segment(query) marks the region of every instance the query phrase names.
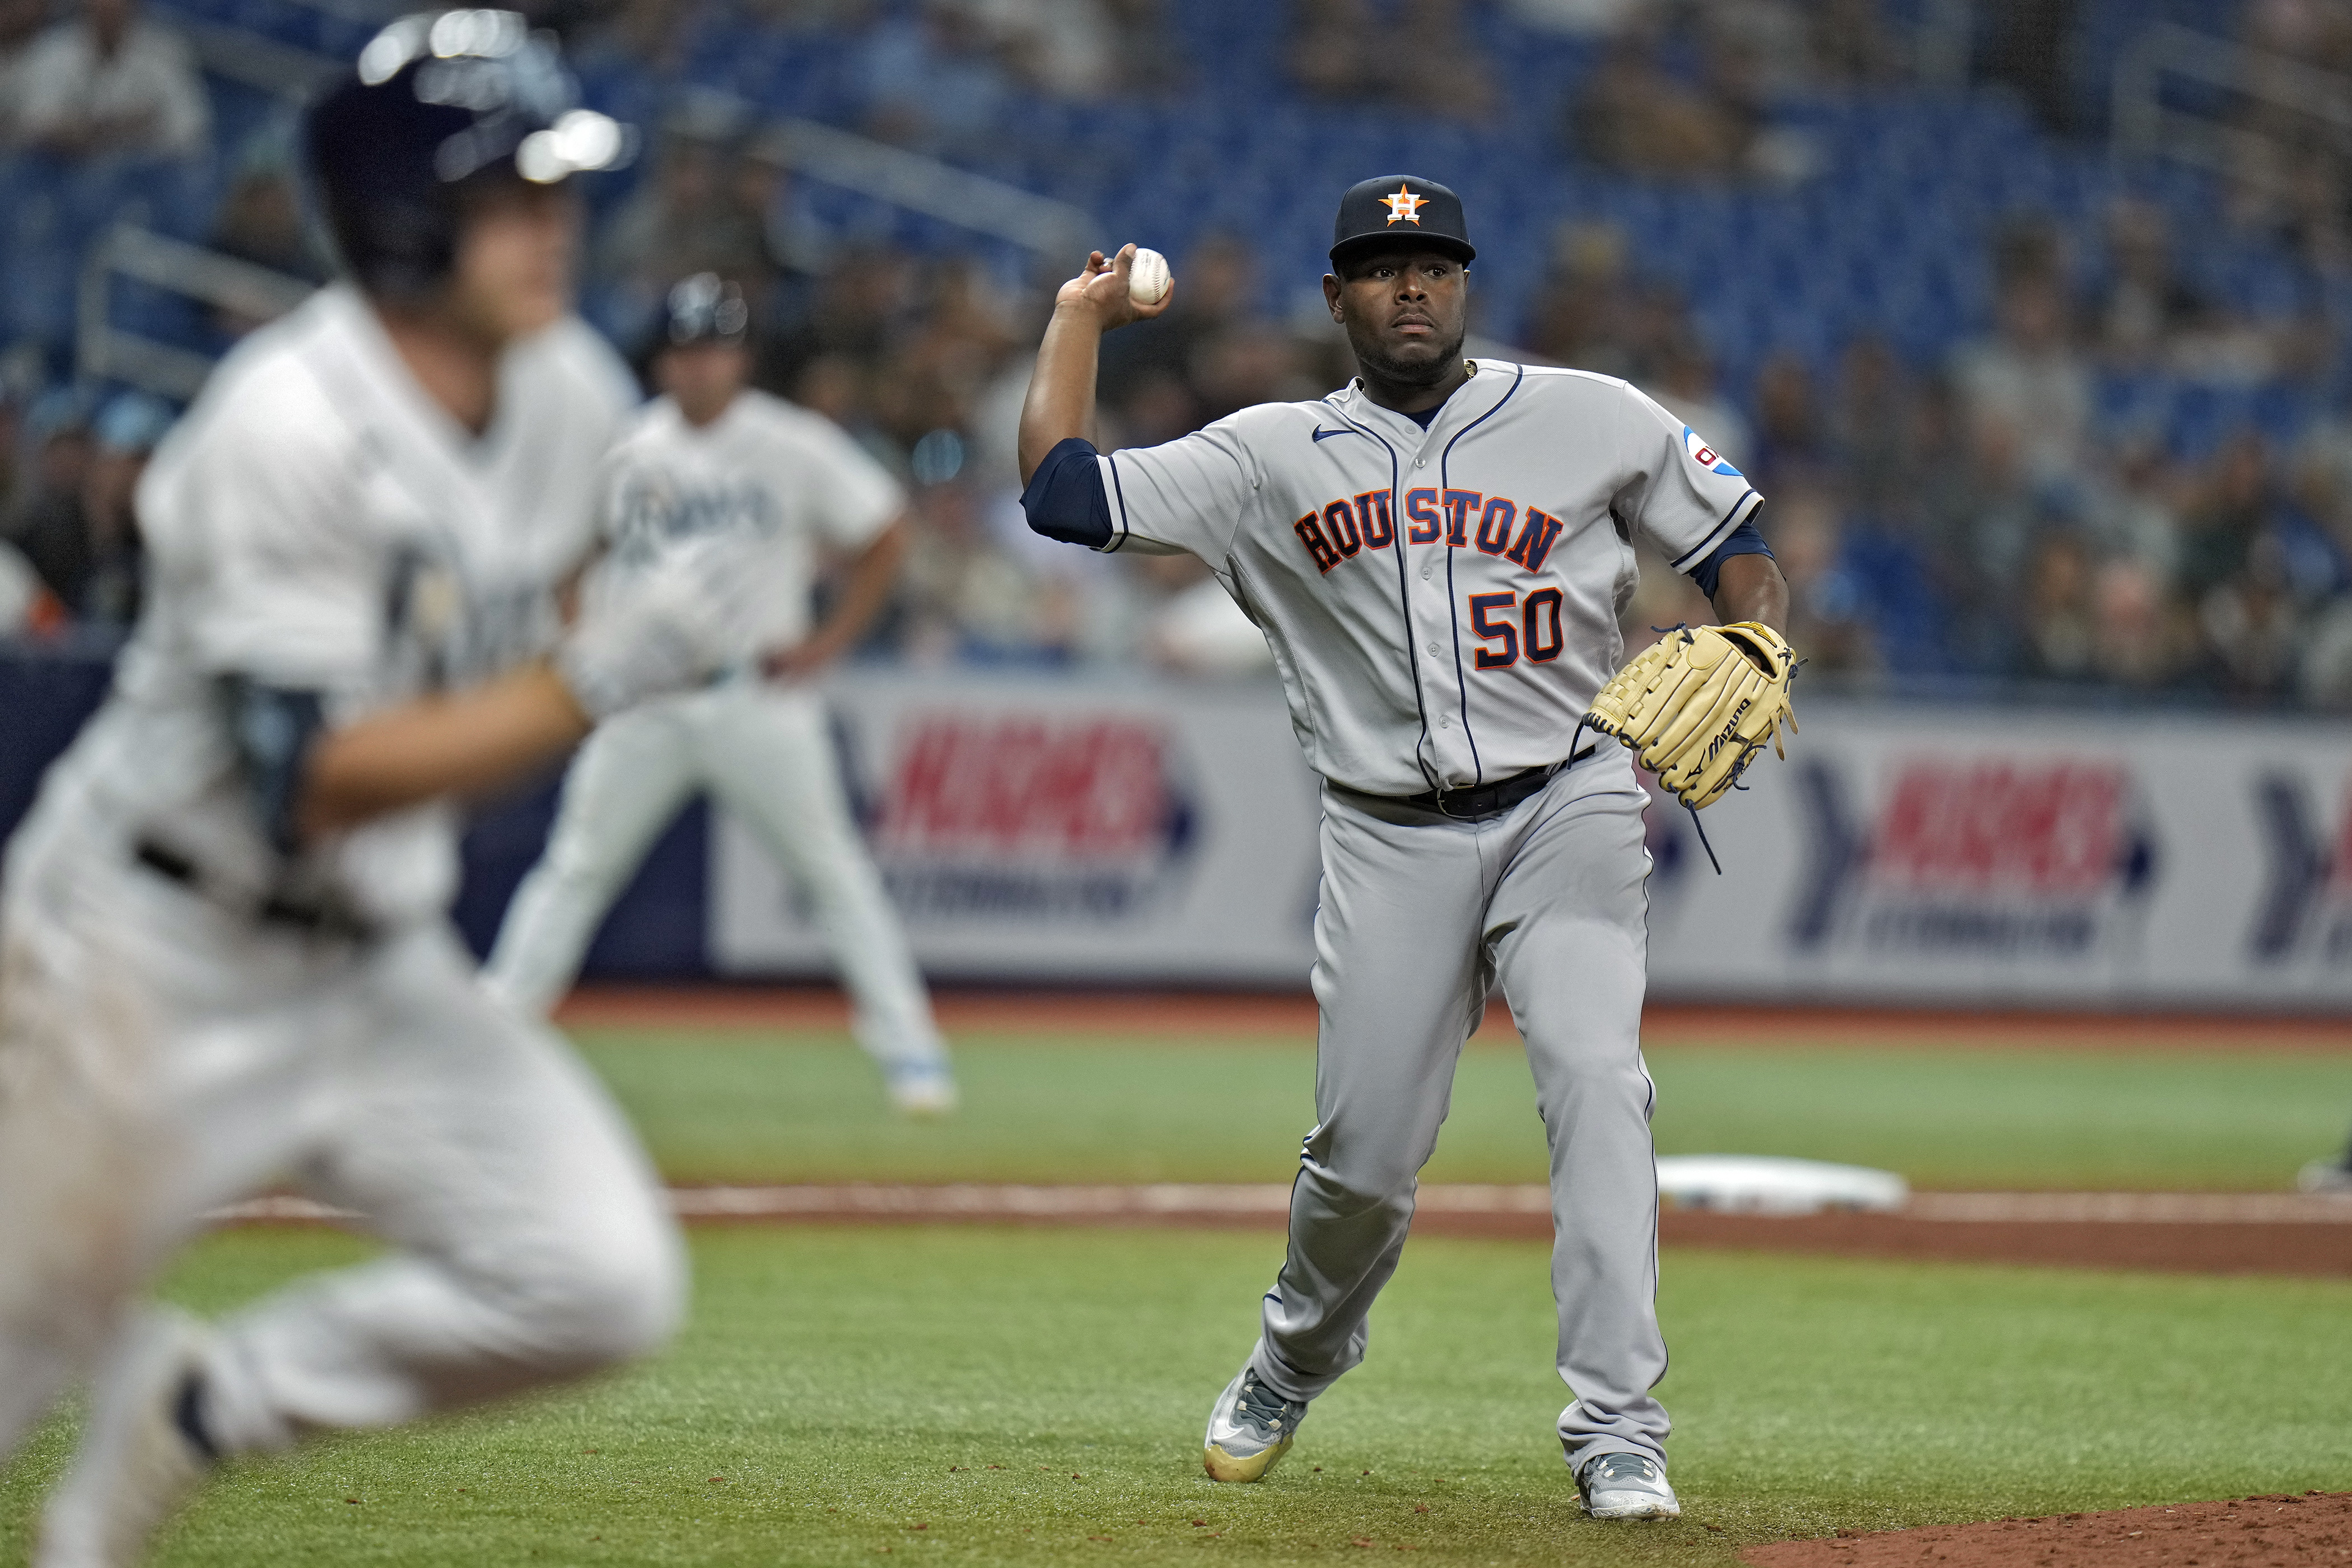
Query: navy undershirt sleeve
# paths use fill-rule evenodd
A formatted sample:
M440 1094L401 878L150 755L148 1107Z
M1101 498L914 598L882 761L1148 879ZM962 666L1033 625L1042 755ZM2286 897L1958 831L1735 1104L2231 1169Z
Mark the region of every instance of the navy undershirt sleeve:
M1097 449L1083 437L1071 437L1057 444L1039 465L1020 500L1030 528L1044 537L1099 550L1109 543L1114 532L1108 498L1101 478Z
M271 687L235 676L226 679L231 735L243 766L250 798L269 842L281 853L291 855L300 847L298 819L310 754L324 726L324 702L318 692Z
M1712 600L1717 591L1720 573L1725 563L1738 555L1760 554L1772 559L1772 553L1754 521L1752 512L1719 547L1690 572L1689 575L1706 597Z

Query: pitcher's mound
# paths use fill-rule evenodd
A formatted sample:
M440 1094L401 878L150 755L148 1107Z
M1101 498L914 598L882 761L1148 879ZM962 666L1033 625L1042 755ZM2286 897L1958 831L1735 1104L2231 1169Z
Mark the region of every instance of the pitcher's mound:
M1764 1544L1745 1550L1741 1560L1756 1568L2324 1568L2352 1563L2352 1493L2276 1494L2234 1500L2016 1519Z

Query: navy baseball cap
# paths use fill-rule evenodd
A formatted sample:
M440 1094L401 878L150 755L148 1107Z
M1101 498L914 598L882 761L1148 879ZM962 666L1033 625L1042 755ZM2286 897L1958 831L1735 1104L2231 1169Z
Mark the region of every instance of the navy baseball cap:
M1336 218L1330 258L1335 266L1380 247L1415 247L1436 250L1468 264L1476 254L1468 238L1460 197L1447 186L1410 175L1386 175L1360 182L1344 195Z
M706 271L686 279L671 289L667 300L667 342L677 347L709 342L738 343L747 337L750 321L748 304L740 285Z

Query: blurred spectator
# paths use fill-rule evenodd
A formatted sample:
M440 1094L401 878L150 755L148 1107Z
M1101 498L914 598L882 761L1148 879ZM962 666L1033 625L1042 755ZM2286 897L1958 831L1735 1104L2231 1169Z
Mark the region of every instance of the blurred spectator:
M1166 0L1106 0L1106 8L1115 26L1118 79L1124 90L1130 95L1150 98L1162 97L1189 84L1192 78L1192 67L1171 24L1171 6Z
M15 545L0 540L0 637L37 635L62 621L62 612L31 563Z
M36 145L74 157L121 153L184 157L203 152L210 129L209 107L193 54L180 35L138 16L135 0L82 0L82 16L52 27L30 47L20 70L24 91L17 118L21 135Z
M1903 69L1903 52L1884 24L1877 0L1818 0L1807 9L1813 66L1822 80L1857 85L1880 85L1896 79Z
M2246 569L2205 595L2199 607L2199 621L2221 673L2225 692L2242 699L2265 700L2285 696L2295 678L2304 648L2303 620L2273 539L2257 540Z
M26 557L58 600L68 606L78 605L93 567L89 533L83 513L83 492L93 453L87 405L78 393L59 388L38 398L26 416L21 442L25 455L2 533Z
M1955 357L1954 376L1969 418L1980 437L1995 424L2004 428L2006 440L2015 443L2029 482L2038 485L2067 481L2080 474L2092 405L2092 380L2072 342L2072 325L2054 236L2037 226L2011 231L1996 247L1995 335L1963 347Z
M918 15L888 20L871 29L860 43L856 68L867 133L884 141L926 148L973 149L995 138L1012 87L982 20L963 0L924 0Z
M1986 78L2013 89L2051 132L2063 134L2073 127L2068 65L2078 0L1990 0L1982 5L1980 56Z
M2095 668L2104 680L2133 690L2154 690L2168 685L2179 674L2191 637L2158 579L2142 562L2116 558L2100 566L2095 584Z
M1790 589L1790 614L1787 635L1811 675L1855 675L1873 673L1880 662L1867 619L1863 586L1843 562L1843 532L1834 506L1822 491L1801 488L1770 501L1761 525Z
M2191 601L2199 601L2247 569L2255 541L2268 526L2273 500L2266 447L2260 437L2248 430L2226 443L2192 490L2182 513L2178 582Z
M1145 640L1146 656L1160 668L1176 674L1217 678L1235 678L1272 671L1275 662L1264 635L1202 563L1191 556L1144 558L1143 570L1157 579L1168 595L1150 619Z
M1119 84L1118 34L1108 8L1098 0L963 0L974 22L1020 83L1049 97L1077 101L1099 100Z
M1832 481L1832 454L1825 420L1819 406L1812 374L1801 357L1785 351L1770 356L1758 374L1755 395L1757 422L1749 474L1768 497L1795 486L1828 486Z
M708 270L739 285L757 309L779 264L770 248L768 210L762 200L772 186L739 144L674 133L663 139L653 171L607 222L593 258L595 276L645 300L658 300L676 279Z
M1428 117L1483 124L1494 116L1497 89L1486 59L1472 42L1463 0L1402 0L1397 26L1384 57L1391 62L1387 87L1401 103Z
M1822 154L1810 133L1768 122L1768 100L1810 82L1815 73L1807 26L1801 10L1775 0L1717 0L1683 12L1661 6L1637 11L1610 45L1600 64L1569 102L1563 132L1566 143L1593 163L1631 174L1688 179L1756 176L1787 183L1818 174ZM1696 72L1677 71L1669 62L1676 55L1697 61ZM1696 27L1668 26L1676 19L1696 21Z
M1856 339L1840 357L1835 403L1827 421L1829 440L1851 505L1863 515L1883 521L1899 518L1912 506L1919 487L1918 460L1914 448L1918 417L1908 372L1883 339L1874 336Z
M1664 69L1654 32L1638 22L1611 44L1602 60L1570 100L1565 133L1570 145L1595 164L1626 173L1675 178L1726 176L1739 172L1755 128L1747 104L1723 100L1681 80Z
M916 321L893 342L885 372L875 381L873 405L879 426L909 450L932 431L958 432L971 427L978 405L1002 362L1013 346L1014 315L974 262L950 260L929 270L924 298L913 313Z
M2042 679L2076 681L2093 674L2097 650L2097 617L2095 598L2095 566L2090 549L2073 532L2057 531L2045 534L2032 549L2025 585L2021 645L2023 675Z
M985 663L1059 664L1074 658L1078 647L1078 599L1066 582L1045 578L997 539L986 518L987 501L976 488L960 481L922 488L917 492L906 585L908 656L921 665L965 659Z
M2110 206L2105 226L2107 274L2102 293L2092 307L2093 324L2099 347L2111 361L2124 367L2147 367L2162 362L2175 336L2205 324L2211 308L2176 276L2167 219L2161 209L2146 201L2124 198Z
M1292 78L1311 95L1336 99L1381 98L1435 118L1477 122L1489 118L1496 105L1496 89L1490 67L1471 39L1461 0L1399 0L1393 16L1383 16L1366 0L1299 0L1289 57Z
M242 154L217 212L208 243L212 249L275 271L316 281L324 281L326 273L305 229L300 197L292 167L290 144L284 138L255 137Z
M1516 21L1536 30L1571 35L1604 35L1617 32L1641 7L1646 0L1505 0L1505 8Z
M1379 42L1375 15L1368 0L1297 0L1288 63L1293 79L1309 94L1329 99L1368 95L1375 89L1380 74L1376 59Z
M2025 581L2030 546L2042 521L2025 475L2018 441L2009 425L1996 421L1970 429L1964 423L1942 455L1946 467L1925 495L1917 530L1930 578L1942 605L1945 640L1963 670L1982 674L2003 673L2012 666L2018 630L2018 593Z
M1636 327L1637 308L1628 273L1626 237L1619 227L1607 222L1570 221L1554 234L1549 270L1529 310L1527 346L1557 363L1635 380L1644 368Z
M1714 363L1695 333L1676 333L1661 356L1654 384L1646 388L1658 402L1733 466L1750 472L1756 451L1747 419L1718 392Z
M135 512L135 491L154 448L174 422L171 407L144 394L124 393L111 399L100 411L94 424L95 449L84 473L81 509L89 542L89 570L78 595L65 597L80 620L98 625L127 627L135 620L142 595L145 552Z
M0 146L13 145L22 138L21 114L29 86L24 71L35 44L49 22L48 0L0 0Z
M1213 340L1257 314L1261 292L1255 253L1247 241L1229 233L1213 231L1194 243L1175 268L1180 280L1169 309L1158 318L1126 328L1105 340L1100 385L1102 397L1129 416L1132 444L1155 444L1195 429L1210 418L1192 383L1196 359Z
M855 395L869 414L880 389L877 384L897 327L915 298L916 267L906 255L877 247L844 247L817 284L806 307L796 319L774 325L763 352L761 380L799 401L817 403L820 396L802 390L802 381L825 361L823 374L835 384L832 396L855 384Z

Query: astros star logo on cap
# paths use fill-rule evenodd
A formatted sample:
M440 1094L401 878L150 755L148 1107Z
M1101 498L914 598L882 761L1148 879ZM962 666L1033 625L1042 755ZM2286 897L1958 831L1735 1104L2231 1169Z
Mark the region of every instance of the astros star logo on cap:
M1386 221L1391 225L1403 220L1419 226L1418 209L1426 198L1411 193L1409 186L1401 185L1398 192L1380 198L1389 208L1390 216Z

